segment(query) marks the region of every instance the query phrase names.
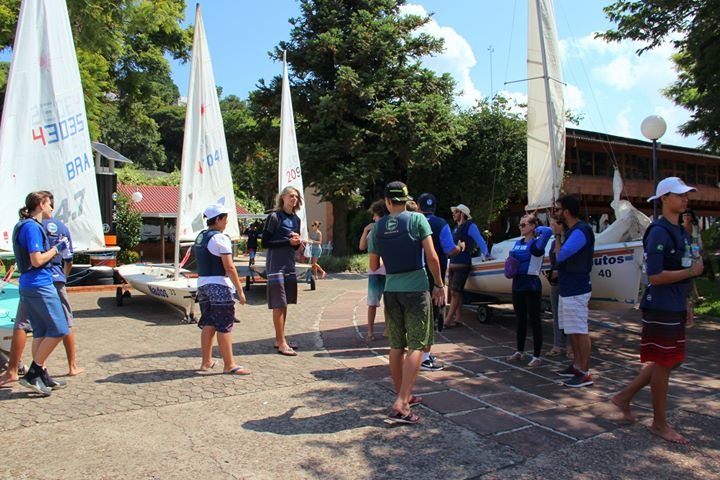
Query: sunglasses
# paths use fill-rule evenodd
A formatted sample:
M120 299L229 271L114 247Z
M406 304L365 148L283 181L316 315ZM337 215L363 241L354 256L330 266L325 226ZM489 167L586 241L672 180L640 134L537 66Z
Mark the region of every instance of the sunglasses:
M519 228L523 228L527 226L529 224L527 223L520 223L519 226Z

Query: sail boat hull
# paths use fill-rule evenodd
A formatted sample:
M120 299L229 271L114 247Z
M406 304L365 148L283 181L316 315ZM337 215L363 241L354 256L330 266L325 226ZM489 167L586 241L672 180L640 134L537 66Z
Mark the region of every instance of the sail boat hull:
M591 273L592 291L589 307L593 309L611 310L633 309L638 303L639 287L642 273L643 251L642 242L634 241L597 245L593 254L593 268ZM479 258L474 258L470 274L465 286L465 291L482 295L490 303L508 303L512 301L512 280L504 277L504 264L508 251L517 241L513 239L498 243L493 249L494 259L484 261ZM551 288L544 274L541 277L543 298L549 298ZM546 249L542 270L547 271L550 267L549 254L550 242Z
M175 266L170 266L138 264L118 266L118 272L127 283L140 292L169 304L183 312L187 321L194 321L194 308L197 289L197 278L187 277L182 275L190 272L181 269L181 276L174 278L175 272Z

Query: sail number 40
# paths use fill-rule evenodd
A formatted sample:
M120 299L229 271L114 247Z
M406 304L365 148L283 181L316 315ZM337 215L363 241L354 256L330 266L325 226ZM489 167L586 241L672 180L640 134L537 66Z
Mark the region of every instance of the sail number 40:
M612 277L612 271L609 269L600 269L598 272L599 277L610 278Z
M32 129L32 137L34 141L41 141L43 145L47 145L59 142L77 134L85 130L85 123L80 112L75 115L55 123L51 123Z
M287 181L289 183L296 179L301 177L301 171L300 166L297 166L286 171Z

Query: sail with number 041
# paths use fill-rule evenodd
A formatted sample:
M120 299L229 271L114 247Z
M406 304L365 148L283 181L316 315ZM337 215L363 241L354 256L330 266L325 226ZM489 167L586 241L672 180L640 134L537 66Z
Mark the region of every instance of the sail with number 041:
M100 250L105 248L100 207L83 92L68 13L65 0L24 0L21 5L9 73L0 133L0 190L3 194L5 208L0 215L0 250L12 250L12 230L18 219L17 211L22 206L28 193L40 190L48 190L54 194L54 216L64 222L72 233L75 251Z
M278 183L280 193L287 186L295 187L304 198L304 191L301 166L298 151L293 112L285 53L283 51L283 68L281 110ZM297 214L301 222L301 238L304 242L308 239L305 201Z
M196 15L188 95L187 100L181 167L181 179L179 203L177 244L181 241L194 241L200 231L206 228L202 213L207 206L214 203L222 204L230 210L225 233L235 240L239 239L240 234L236 211L231 169L229 161L223 123L209 49L207 42L199 4L196 8ZM175 248L175 265L179 263L179 248Z

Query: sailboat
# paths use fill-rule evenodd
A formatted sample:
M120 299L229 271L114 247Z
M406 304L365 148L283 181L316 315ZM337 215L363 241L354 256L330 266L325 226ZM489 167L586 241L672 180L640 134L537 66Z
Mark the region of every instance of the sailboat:
M565 148L565 116L562 74L552 0L528 0L528 93L527 130L528 199L527 212L552 208L560 195L564 170ZM613 182L614 200L611 205L615 212L616 222L596 237L591 278L593 288L589 308L604 309L628 309L637 305L642 268L642 242L638 240L650 222L649 218L626 201L621 201L622 181L616 169ZM478 294L489 302L507 302L511 300L512 281L504 277L504 262L518 238L501 242L493 246L489 260L475 258L465 287L466 291ZM549 296L550 287L542 274L543 296ZM489 314L488 308L480 307L478 317L483 321ZM549 241L543 268L549 269Z
M231 172L222 118L213 71L199 4L196 9L190 76L181 164L181 182L179 194L179 208L175 238L175 255L173 265L159 265L137 264L118 267L119 274L137 290L181 309L185 315L185 321L194 322L194 308L197 283L195 276L181 267L180 250L183 245L195 241L197 236L206 226L201 212L209 205L215 203L223 204L229 208L228 221L225 233L235 241L240 237Z
M67 8L65 0L23 0L19 13L0 131L0 190L3 194L5 208L0 211L0 252L12 256L12 231L18 220L18 210L24 203L26 195L32 191L47 190L53 193L55 207L53 215L67 225L73 236L74 250L78 252L106 251L84 97ZM0 329L4 332L15 316L18 301L17 286L8 283L2 286L0 297Z
M278 192L289 186L294 187L304 196L304 190L301 165L299 157L290 89L286 56L285 50L283 56L283 72L281 92L281 109L279 155L278 170ZM239 275L246 277L246 287L252 283L256 273L262 277L266 277L265 256L256 256L254 265L246 265L244 258L237 263ZM301 209L296 213L300 219L301 229L300 235L303 242L308 240L306 206L304 201ZM307 276L311 267L306 264L296 264L296 270L298 277ZM315 290L315 280L310 275L309 280L311 290Z

